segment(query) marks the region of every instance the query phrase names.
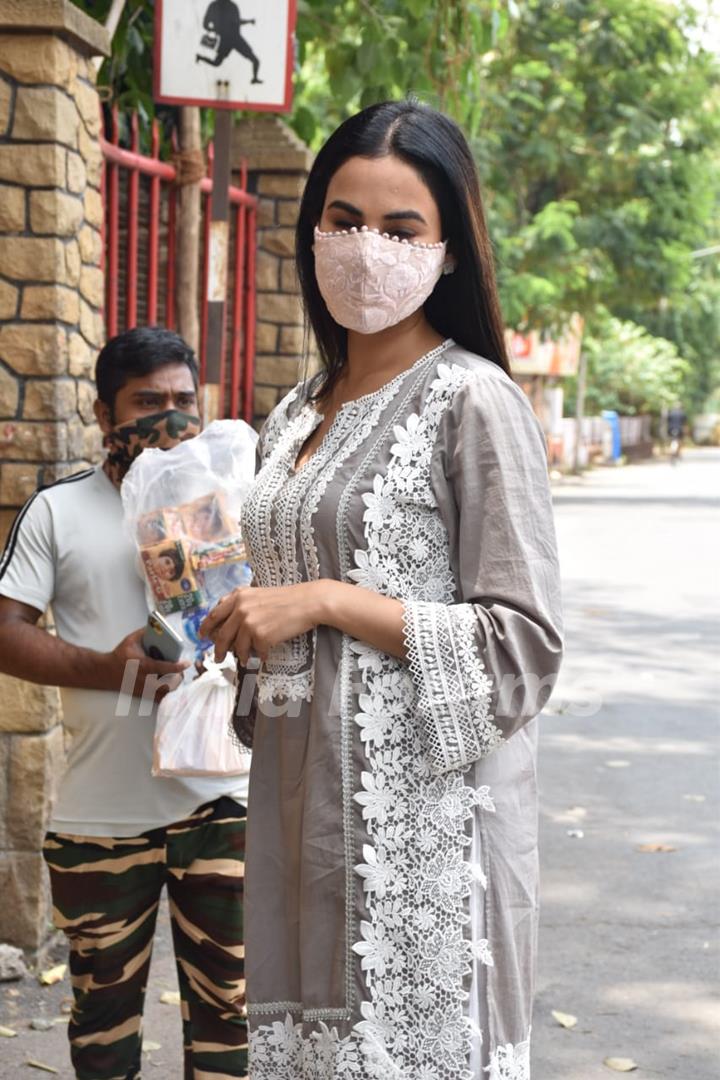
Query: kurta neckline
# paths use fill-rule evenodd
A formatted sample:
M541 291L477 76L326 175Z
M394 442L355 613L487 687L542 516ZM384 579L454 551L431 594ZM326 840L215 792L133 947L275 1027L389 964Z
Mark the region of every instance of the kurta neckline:
M301 441L295 444L294 452L289 463L290 473L294 478L300 474L322 448L326 440L333 433L340 418L374 401L380 395L388 392L425 363L435 359L455 344L453 338L446 338L440 344L421 356L408 367L376 389L344 403L339 407L327 432L312 454L300 467L296 467L297 456L307 440L324 418L325 414L320 412L309 401L304 404L302 412L307 412L314 422L307 430L301 428Z

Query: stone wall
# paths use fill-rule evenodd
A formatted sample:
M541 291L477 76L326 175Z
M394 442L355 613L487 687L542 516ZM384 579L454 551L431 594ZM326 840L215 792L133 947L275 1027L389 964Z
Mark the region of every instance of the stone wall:
M234 130L233 160L238 166L242 158L247 161L249 189L259 197L258 217L256 363L254 409L256 425L261 422L287 390L294 386L305 370L303 314L294 262L294 235L300 199L312 162L312 153L280 118L272 116L260 115L243 121ZM311 369L315 357L310 353L308 363Z
M93 416L93 369L97 350L104 342L102 247L103 204L101 194L102 157L99 142L100 115L92 56L109 52L105 30L66 0L0 0L0 541L4 540L16 511L37 488L95 461L101 445ZM40 945L48 927L47 889L40 850L54 783L64 751L57 691L0 676L0 896L0 939L33 949Z

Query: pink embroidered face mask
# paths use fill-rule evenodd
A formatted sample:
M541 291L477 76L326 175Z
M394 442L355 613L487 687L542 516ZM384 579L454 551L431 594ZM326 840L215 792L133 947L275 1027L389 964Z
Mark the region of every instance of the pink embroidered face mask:
M446 262L446 242L423 244L396 239L365 226L358 230L325 233L316 228L314 249L316 277L319 289L331 315L340 326L365 334L374 334L396 324L419 309L429 297L441 275Z

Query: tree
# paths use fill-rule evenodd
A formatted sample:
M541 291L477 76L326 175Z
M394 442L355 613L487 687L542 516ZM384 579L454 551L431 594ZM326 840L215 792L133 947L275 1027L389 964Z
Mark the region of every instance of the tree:
M720 132L718 64L692 41L693 13L657 0L563 0L524 0L485 79L486 103L476 149L488 190L493 230L499 247L500 279L505 313L510 323L551 327L577 311L590 318L602 307L636 313L657 310L661 301L681 295L692 277L691 251L707 242L707 230L718 195L716 163Z
M345 118L362 107L376 102L415 94L451 114L468 129L475 131L480 124L484 98L484 75L494 47L503 39L510 22L507 2L498 0L371 0L299 0L298 13L299 64L295 110L291 121L301 137L316 147Z
M585 337L583 345L587 361L586 413L596 415L603 409L613 409L622 414L658 413L682 397L690 366L681 356L673 343L661 338L651 336L645 329L632 322L625 322L605 314L597 319L594 331ZM575 387L573 382L568 387L569 406L573 407Z
M155 116L155 107L153 99L152 66L154 31L154 0L126 0L126 4L113 38L111 57L103 63L99 73L99 86L107 88L107 97L122 110L137 110L144 126ZM104 23L112 6L112 0L71 0L74 4L99 21Z

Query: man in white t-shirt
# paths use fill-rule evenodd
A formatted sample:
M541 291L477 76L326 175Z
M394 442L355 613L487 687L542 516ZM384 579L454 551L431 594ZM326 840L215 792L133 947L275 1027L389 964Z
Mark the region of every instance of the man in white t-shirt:
M83 1080L140 1077L143 1002L160 894L167 884L181 996L186 1080L199 1076L244 1077L247 1071L247 1038L244 1002L242 903L247 778L153 778L151 772L154 719L140 699L148 676L176 675L187 665L150 660L140 644L147 618L145 591L123 522L120 486L133 458L147 445L169 448L199 432L197 367L192 350L174 332L142 327L118 336L107 344L98 357L96 414L108 452L104 463L38 490L18 514L0 563L0 671L29 681L61 687L64 721L70 740L67 764L43 848L51 879L55 923L68 935L74 1001L69 1032L75 1075ZM137 669L132 707L117 701L130 660ZM38 626L38 619L51 605L57 637ZM168 691L166 679L157 695Z

